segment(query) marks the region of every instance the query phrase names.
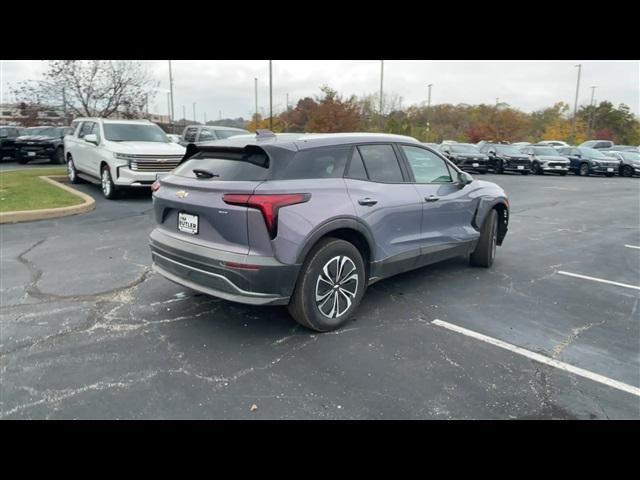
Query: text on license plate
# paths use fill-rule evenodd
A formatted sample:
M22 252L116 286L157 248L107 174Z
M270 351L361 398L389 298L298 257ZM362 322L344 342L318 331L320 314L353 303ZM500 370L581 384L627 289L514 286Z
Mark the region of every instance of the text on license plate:
M28 152L28 156L36 156L36 152L30 151L32 152Z
M479 167L479 163L472 163L472 166L475 167Z
M614 169L612 168L607 168L608 173L609 172L613 172Z
M198 234L199 226L199 216L180 212L178 215L178 229L183 232L191 234Z
M524 170L524 166L517 166L517 169L520 170Z

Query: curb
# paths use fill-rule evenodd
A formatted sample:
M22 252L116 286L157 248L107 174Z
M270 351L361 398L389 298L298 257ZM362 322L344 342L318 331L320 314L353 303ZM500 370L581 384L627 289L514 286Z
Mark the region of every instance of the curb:
M82 204L56 208L8 212L0 213L0 224L16 223L56 218L84 213L91 211L95 209L95 200L90 196L58 181L54 179L66 179L67 177L63 175L52 175L48 176L37 177L84 200Z

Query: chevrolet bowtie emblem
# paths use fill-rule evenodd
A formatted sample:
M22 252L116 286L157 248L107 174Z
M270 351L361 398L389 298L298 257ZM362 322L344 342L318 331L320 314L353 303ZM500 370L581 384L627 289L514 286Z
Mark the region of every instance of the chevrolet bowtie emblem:
M180 190L176 192L176 196L179 198L184 198L188 196L188 192Z

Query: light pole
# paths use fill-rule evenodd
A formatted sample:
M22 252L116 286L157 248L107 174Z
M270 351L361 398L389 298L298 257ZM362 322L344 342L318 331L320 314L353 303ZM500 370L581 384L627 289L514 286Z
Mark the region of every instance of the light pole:
M195 101L192 105L193 109L193 113L194 123L197 123L196 110L196 105Z
M384 60L381 60L380 83L380 100L379 104L380 120L380 128L381 132L384 131L384 127L383 106L383 82L384 64Z
M589 125L589 138L591 138L591 136L593 125L593 121L595 106L594 100L595 90L598 86L591 86L592 92L590 104L591 110L590 108Z
M207 119L206 112L203 112L204 121L204 125L208 124L207 123Z
M186 120L186 108L184 104L183 106L183 118L186 123L187 118Z
M572 140L575 144L576 131L577 117L577 108L579 91L581 72L581 64L573 66L578 68L578 72L576 90L574 106L574 114L572 132Z
M170 92L167 92L168 111L169 123L171 126L171 99Z
M428 89L427 110L426 120L427 134L427 140L431 139L430 138L430 126L429 119L431 100L431 89L433 84L429 84L427 85Z
M168 61L169 65L169 72L170 94L170 123L171 127L173 127L174 111L173 85L172 68L171 60ZM173 128L172 129L172 134L173 132Z
M269 128L272 132L273 128L273 120L272 99L272 60L269 60L269 106L270 104L269 111L270 115L269 120Z
M257 132L258 126L258 79L256 76L254 79L254 86L255 106L255 128Z

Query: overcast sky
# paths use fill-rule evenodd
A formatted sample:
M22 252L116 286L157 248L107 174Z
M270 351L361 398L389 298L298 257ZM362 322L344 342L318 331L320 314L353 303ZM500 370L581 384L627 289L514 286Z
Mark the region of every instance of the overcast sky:
M573 65L582 64L579 104L590 104L591 86L596 86L595 101L608 100L615 104L626 103L636 115L640 115L640 61L403 61L385 60L384 65L384 91L402 96L402 107L426 102L428 83L432 83L432 104L444 103L493 104L496 99L528 112L552 105L558 101L565 101L573 107L578 69ZM172 62L174 82L174 106L176 118L182 118L185 105L187 118L192 119L194 101L198 121L218 119L221 111L223 118L238 117L250 118L254 109L254 77L258 77L258 101L260 110L268 114L269 104L269 77L268 60L215 61L176 61ZM292 106L300 97L320 95L320 86L326 84L346 95L362 95L380 91L380 61L273 60L273 98L274 112L285 109L287 92ZM0 69L0 102L12 101L8 86L22 80L39 79L47 64L42 61L2 61ZM150 104L150 112L167 114L168 61L144 61L150 71L160 83L154 102Z

